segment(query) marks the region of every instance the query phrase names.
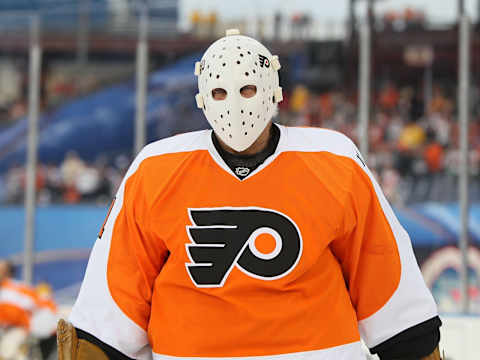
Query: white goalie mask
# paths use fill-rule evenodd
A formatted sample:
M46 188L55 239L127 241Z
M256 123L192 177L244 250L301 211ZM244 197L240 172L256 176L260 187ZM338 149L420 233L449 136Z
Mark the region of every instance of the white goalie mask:
M230 147L239 152L244 150L251 146L258 138L277 111L277 104L283 99L279 81L278 71L281 67L277 56L273 56L267 48L253 38L240 35L238 30L227 30L227 36L216 41L207 50L200 61L195 64L195 73L198 77L199 94L196 95L197 106L203 110L206 117L217 136ZM242 96L241 89L248 85L256 86L256 92L254 96L247 98ZM221 100L214 99L212 93L213 89L223 89L226 93L225 99Z

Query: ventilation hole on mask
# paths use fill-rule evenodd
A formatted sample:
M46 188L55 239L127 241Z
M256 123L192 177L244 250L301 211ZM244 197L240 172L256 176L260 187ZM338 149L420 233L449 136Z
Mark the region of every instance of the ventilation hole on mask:
M243 120L242 125L245 126L245 121L244 122Z
M262 101L262 105L266 104L265 103L265 101Z
M222 126L222 131L226 131L225 130Z
M231 127L231 123L228 123L228 126Z
M221 55L220 54L219 59L223 58L223 55Z
M229 138L232 138L232 136L233 135L229 134Z
M243 57L244 56L243 53L240 53L240 57Z
M249 115L252 116L254 114L251 112L249 112Z
M219 79L220 75L218 74L217 73L216 78Z
M253 63L256 65L254 66L258 66L257 62Z
M244 110L241 110L241 114L245 113L244 112Z
M255 75L256 71L256 70L254 69L252 70Z
M246 132L244 133L245 137L248 133Z
M211 66L207 65L207 69L209 69L209 67Z
M221 65L225 67L226 65L226 63L224 63Z
M249 73L247 72L245 72L245 76L249 76Z
M257 115L257 119L261 118L260 117L260 115Z
M217 123L217 120L215 118L214 122Z
M254 126L253 122L251 125L252 129Z
M223 114L222 114L220 116L223 120Z
M252 52L248 51L248 54L251 55L251 53Z
M210 73L209 76L212 77L212 73Z
M272 96L272 103L275 103L275 96Z
M240 64L240 62L241 61L237 60L237 64Z
M212 57L215 58L216 55L214 53Z
M240 50L242 48L240 46L236 46L238 47L236 48Z
M228 116L230 113L228 109L227 112Z

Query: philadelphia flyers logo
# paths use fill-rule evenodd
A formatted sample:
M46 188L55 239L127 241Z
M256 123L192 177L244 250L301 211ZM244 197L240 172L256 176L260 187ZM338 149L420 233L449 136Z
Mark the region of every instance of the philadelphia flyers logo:
M193 283L198 287L222 287L225 283L234 266L250 277L265 280L273 280L281 278L291 272L297 264L301 256L302 250L302 240L300 232L296 224L286 215L273 210L253 207L238 208L188 209L192 225L186 228L191 243L186 244L187 254L191 262L186 264L187 271ZM267 234L275 240L275 248L269 253L260 252L255 245L255 241L261 234Z
M260 67L264 67L269 68L270 64L270 62L266 56L259 54Z

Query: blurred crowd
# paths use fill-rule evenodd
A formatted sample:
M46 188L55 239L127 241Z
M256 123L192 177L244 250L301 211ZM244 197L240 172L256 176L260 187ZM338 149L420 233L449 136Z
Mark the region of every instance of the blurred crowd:
M424 101L424 93L409 87L400 87L391 82L386 82L373 97L368 135L369 139L369 154L364 154L370 167L376 175L390 201L398 205L415 202L428 201L453 201L457 199L457 190L459 161L459 131L456 113L455 89L450 89L437 85L433 86L430 101ZM323 127L337 130L357 141L358 111L356 94L349 96L345 92L335 91L318 94L312 93L304 86L297 86L282 104L281 121L290 125ZM469 131L470 150L469 159L469 167L471 178L471 199L480 200L478 175L480 166L480 123L478 90L473 88L472 105L474 115L471 119Z
M37 169L36 176L36 187L38 195L38 203L44 205L55 203L75 204L85 202L104 204L110 202L130 164L131 160L128 156L118 155L111 161L104 156L100 156L94 163L88 163L82 160L75 151L68 152L64 159L59 165L51 164L40 164ZM3 203L10 204L22 204L24 199L26 171L25 167L16 165L10 168L0 180L0 198Z
M454 201L458 200L459 138L455 88L434 84L426 101L426 91L407 86L402 87L389 81L378 87L378 91L373 94L369 128L369 154L364 154L370 167L377 177L388 199L395 205L400 205L428 201ZM102 154L92 163L85 162L76 152L68 152L61 164L39 164L37 171L38 200L39 204L61 203L74 204L83 202L108 203L116 191L131 161L129 156L123 154L111 159ZM280 104L279 123L295 126L308 126L328 128L342 132L357 142L358 110L357 94L342 90L317 93L301 84L284 93L284 101ZM472 90L472 115L469 131L470 151L469 155L470 187L470 198L474 201L480 201L480 110L479 91L475 86ZM15 165L0 177L0 203L19 204L23 202L25 183L25 170L23 166Z
M120 62L99 62L80 65L74 62L59 62L51 65L43 70L40 87L40 107L41 111L57 106L67 101L90 93L109 84L114 83L120 79L124 79L132 73L132 64ZM12 61L0 61L0 126L9 124L27 115L28 105L28 72L24 63Z
M437 85L433 86L430 101L424 101L424 93L409 87L400 87L392 82L386 82L373 97L369 129L369 154L364 154L370 167L375 174L389 200L396 205L428 201L456 201L459 197L457 191L459 163L459 133L455 95L455 90ZM59 203L75 204L85 202L108 203L116 191L131 161L130 156L120 155L110 159L102 155L94 163L86 163L76 152L68 152L61 164L42 164L37 167L37 178L38 202L42 204ZM295 126L308 126L328 128L342 132L357 142L358 109L356 95L341 91L315 93L303 86L297 86L289 93L285 93L284 101L280 104L279 123ZM470 187L470 199L480 201L480 124L478 90L474 89L472 98L473 112L469 130L470 151L469 155ZM23 202L25 179L25 167L13 165L0 180L0 201L9 204L19 204Z

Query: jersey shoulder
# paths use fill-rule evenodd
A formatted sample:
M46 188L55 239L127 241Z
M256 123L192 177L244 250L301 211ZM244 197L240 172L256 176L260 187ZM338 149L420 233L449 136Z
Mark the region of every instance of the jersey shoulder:
M158 140L147 145L146 145L133 161L127 173L127 177L132 174L138 169L140 165L146 162L146 160L151 159L155 157L159 157L163 155L186 154L196 151L207 150L208 148L208 140L211 135L211 130L199 130L201 131L190 132L181 134Z
M211 134L211 130L200 130L181 134L158 140L149 144L144 147L138 156L140 159L158 155L183 152L189 152L199 150L206 150L209 137Z
M337 131L322 128L300 127L285 127L286 137L286 151L309 152L329 152L336 155L355 158L358 151L355 145L351 139L345 135Z

